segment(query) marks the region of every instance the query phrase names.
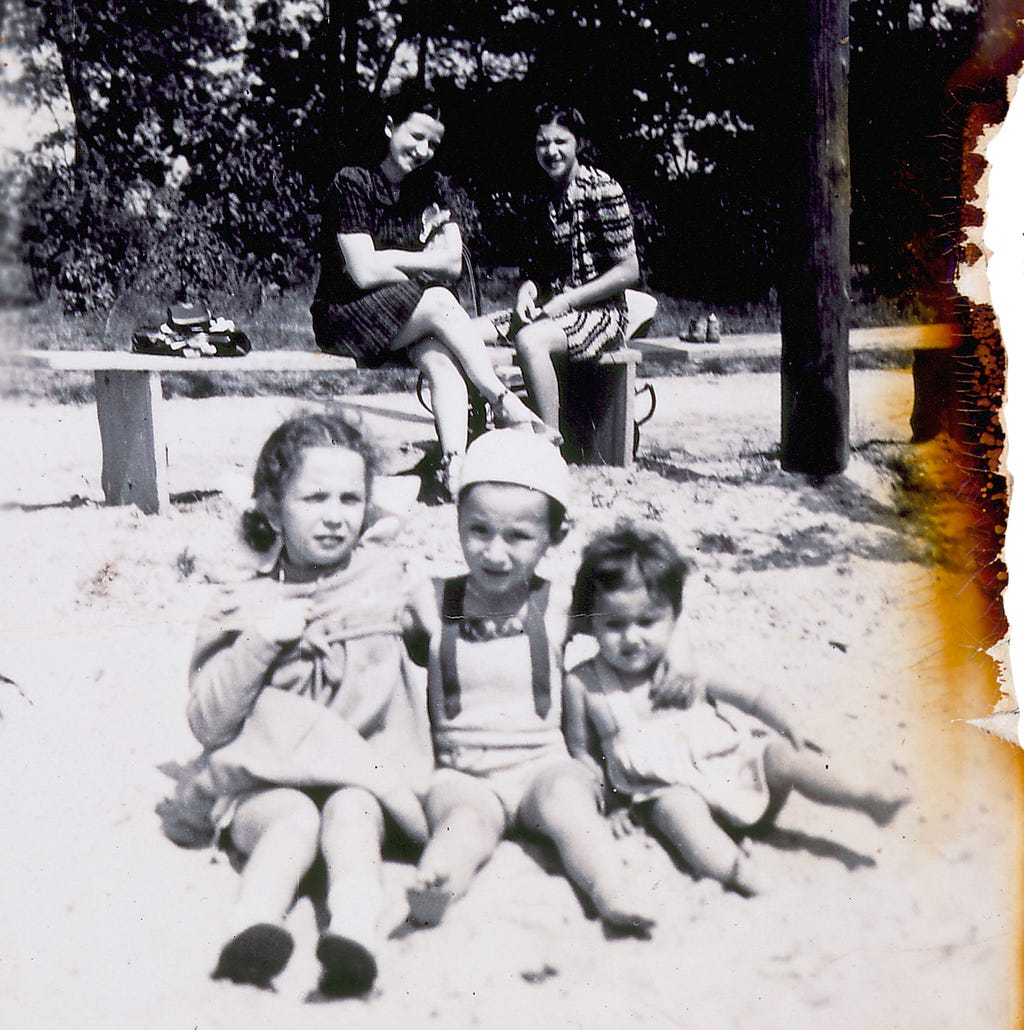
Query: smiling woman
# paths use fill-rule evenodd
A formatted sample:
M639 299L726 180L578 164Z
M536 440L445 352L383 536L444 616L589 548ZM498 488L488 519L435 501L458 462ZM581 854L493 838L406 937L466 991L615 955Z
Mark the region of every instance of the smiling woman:
M625 340L627 322L626 289L635 285L640 275L631 214L622 187L606 173L581 162L587 152L586 125L577 109L547 103L536 110L535 156L549 183L527 215L526 250L518 259L525 275L513 309L492 316L496 333L513 341L534 406L549 426L558 429L560 416L558 380L554 360L587 361Z
M467 443L467 378L491 405L498 425L533 423L543 430L543 424L495 375L481 332L446 286L460 276L463 238L446 205L443 180L425 167L433 158L446 132L435 98L408 88L391 100L384 127L387 150L378 167L344 167L334 179L324 200L321 233L322 268L312 310L314 332L320 349L349 356L372 368L393 360L411 361L428 379L442 457L440 478L450 495L456 493L458 468Z

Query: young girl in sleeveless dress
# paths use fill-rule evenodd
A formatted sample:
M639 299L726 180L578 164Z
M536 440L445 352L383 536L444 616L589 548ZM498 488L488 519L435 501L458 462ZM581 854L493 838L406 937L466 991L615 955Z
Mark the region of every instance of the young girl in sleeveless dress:
M597 639L598 654L566 675L566 732L570 753L590 765L633 805L633 812L656 828L696 874L711 877L747 896L762 890L760 878L733 835L775 816L791 789L818 803L861 810L881 826L889 823L904 800L877 790L837 767L831 759L805 747L771 697L737 686L698 682L684 705L658 708L650 689L680 615L687 564L666 536L658 531L625 525L595 538L585 549L573 596L573 615ZM776 732L754 731L722 705L750 714ZM603 758L603 768L592 756L591 746L596 736Z

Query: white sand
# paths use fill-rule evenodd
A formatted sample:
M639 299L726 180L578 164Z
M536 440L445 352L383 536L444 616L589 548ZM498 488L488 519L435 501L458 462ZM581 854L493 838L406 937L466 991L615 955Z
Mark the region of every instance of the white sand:
M644 433L644 453L661 458L660 470L576 470L577 527L548 571L568 576L587 530L618 515L658 518L697 562L686 601L705 662L735 676L755 676L788 697L805 732L870 777L907 782L914 800L885 831L859 816L793 800L771 839L753 844L754 861L778 884L773 894L748 901L680 872L654 842L638 836L621 845L636 874L657 891L662 917L652 941L609 940L545 853L507 842L441 928L412 933L403 924L411 866L389 863L380 980L370 999L342 1002L307 1001L317 979L313 907L301 900L291 916L297 952L272 993L210 981L237 877L221 855L179 850L163 838L153 808L171 783L156 767L195 751L184 720L185 675L195 624L211 590L206 578L233 574L245 561L233 535L256 451L268 431L297 405L293 400L225 398L168 403L171 491L220 491L159 519L100 506L98 433L92 408L8 403L0 412L5 450L0 467L0 523L8 553L0 602L0 671L20 687L0 683L0 781L3 785L0 917L0 1027L90 1028L479 1027L895 1028L1014 1027L1019 1004L1021 776L1014 750L961 720L985 714L992 702L989 669L967 617L977 599L960 575L898 558L905 529L864 514L894 509L894 477L867 460L871 448L854 457L846 493L863 501L853 513L797 478L777 473L778 377L738 374L658 381L659 411ZM854 373L853 441L907 442L910 386L908 373ZM452 509L411 506L412 483L391 478L383 486L392 506L410 505L398 545L444 571L458 561ZM364 398L372 408L398 405L412 417L403 421L368 414L369 425L393 450L431 433L410 398Z

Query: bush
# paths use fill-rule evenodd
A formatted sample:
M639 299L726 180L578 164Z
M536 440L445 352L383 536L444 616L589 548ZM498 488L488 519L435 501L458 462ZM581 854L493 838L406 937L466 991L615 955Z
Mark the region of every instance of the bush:
M287 170L270 140L249 140L226 161L214 159L191 170L181 185L154 184L138 174L129 180L100 158L74 169L66 164L37 165L26 175L21 198L22 217L17 252L30 274L33 289L40 298L55 292L68 312L108 309L125 289L154 291L163 295L197 295L217 289L229 290L255 279L264 285L285 288L307 282L317 265L316 240L318 204L297 173Z

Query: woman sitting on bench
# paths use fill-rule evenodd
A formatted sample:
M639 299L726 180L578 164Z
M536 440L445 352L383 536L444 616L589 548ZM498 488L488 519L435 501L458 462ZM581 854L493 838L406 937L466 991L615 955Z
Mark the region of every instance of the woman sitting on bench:
M632 217L622 187L606 173L580 162L586 151L585 125L582 115L575 109L547 103L537 108L534 146L538 163L551 182L529 213L521 265L524 277L514 309L490 316L497 334L508 338L515 346L529 395L547 426L559 428L559 390L553 357L584 362L625 341L627 328L626 290L639 280L639 266L634 242Z
M321 273L311 310L316 343L322 350L352 357L365 367L377 367L400 356L420 369L428 379L442 456L439 478L451 496L458 490L458 468L467 443L467 390L464 375L492 406L497 426L529 424L546 433L543 422L498 380L479 329L444 283L456 280L461 271L462 243L460 231L446 206L443 178L426 170L445 132L436 100L423 93L407 89L391 100L384 128L388 151L377 167L344 167L335 177L324 200L321 230Z

